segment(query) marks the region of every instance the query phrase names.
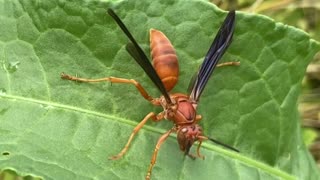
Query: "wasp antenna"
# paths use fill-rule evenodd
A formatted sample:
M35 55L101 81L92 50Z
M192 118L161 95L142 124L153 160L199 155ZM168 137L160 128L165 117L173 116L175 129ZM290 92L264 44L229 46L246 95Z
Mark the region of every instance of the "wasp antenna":
M208 137L208 139L215 143L220 145L231 150L235 151L236 152L241 152L239 150L233 147L223 143L219 141L212 138Z

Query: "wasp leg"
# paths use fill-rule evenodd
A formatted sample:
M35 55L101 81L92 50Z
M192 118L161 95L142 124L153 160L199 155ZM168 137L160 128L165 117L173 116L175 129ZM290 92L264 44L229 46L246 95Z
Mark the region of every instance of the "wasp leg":
M110 77L95 79L80 78L75 76L73 76L63 73L61 73L61 78L63 79L80 82L100 82L107 81L113 83L122 83L131 84L135 85L135 86L143 97L147 100L151 102L155 101L154 100L154 98L150 96L149 95L146 91L141 85L140 83L133 79L126 79L122 78Z
M197 157L203 159L204 161L205 157L204 156L200 154L200 149L202 142L203 141L200 141L197 148Z
M116 155L109 158L109 159L114 160L121 158L127 151L129 148L129 146L132 141L134 137L138 132L144 125L149 119L151 119L155 121L158 121L164 117L160 114L161 115L156 115L155 113L151 112L149 114L145 116L145 117L133 130L133 131L130 136L127 143L124 148L120 151L120 153Z
M195 118L196 122L197 124L202 118L202 116L200 115L196 115L196 120Z
M146 177L146 180L150 180L151 174L153 167L156 162L158 152L160 148L160 147L165 140L167 139L170 134L175 129L171 129L168 131L160 137L158 141L154 150L154 152L152 156L152 157L148 170Z
M226 62L222 63L217 64L216 68L217 67L228 66L239 66L240 64L240 62Z
M204 156L200 154L200 149L202 142L203 141L200 141L197 148L197 155L191 154L193 153L189 153L187 154L191 159L195 160L197 158L203 159L204 161L205 157Z

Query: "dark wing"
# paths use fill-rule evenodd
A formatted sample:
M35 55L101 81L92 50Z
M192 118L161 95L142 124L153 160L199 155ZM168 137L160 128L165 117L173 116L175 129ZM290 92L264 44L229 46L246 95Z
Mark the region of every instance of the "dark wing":
M129 31L124 24L112 9L108 9L108 13L116 22L122 30L127 36L130 40L132 42L127 44L126 48L129 53L134 59L142 68L149 77L160 91L166 99L167 103L171 103L171 100L161 80L157 74L149 60L141 48L137 43Z
M195 77L191 80L189 85L190 93L190 99L191 99L197 102L199 99L215 67L218 63L219 59L221 58L225 51L227 49L231 42L234 30L235 22L235 12L234 10L229 12L218 32L200 68L198 72Z

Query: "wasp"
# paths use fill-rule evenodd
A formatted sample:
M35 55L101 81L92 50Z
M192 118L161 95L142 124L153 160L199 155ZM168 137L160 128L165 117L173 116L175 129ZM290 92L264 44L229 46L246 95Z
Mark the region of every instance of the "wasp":
M239 62L229 62L217 64L231 43L235 26L235 11L230 11L226 17L205 57L203 62L198 71L191 80L188 89L188 94L180 93L170 93L178 81L179 71L179 65L177 56L174 48L168 38L160 31L153 29L150 30L150 45L153 66L143 51L125 25L118 16L112 9L108 9L108 13L115 21L129 39L130 41L126 46L126 50L141 67L163 95L158 98L151 97L140 83L133 79L128 79L113 77L109 77L97 79L91 79L81 78L63 73L61 75L62 79L80 82L105 82L131 84L135 86L142 96L153 105L162 107L163 111L157 114L152 111L144 117L133 130L125 146L117 155L110 157L110 159L115 160L120 158L127 152L134 137L145 124L148 120L159 121L165 119L173 122L173 127L162 135L158 140L153 153L146 177L147 180L151 178L152 169L156 162L158 152L161 146L171 133L176 133L179 146L184 153L192 158L205 158L200 153L200 149L201 145L204 140L210 140L225 147L238 152L238 150L230 146L220 142L203 134L202 129L198 123L203 118L197 114L197 106L201 95L215 67L230 65L239 65ZM198 140L197 155L189 153L191 147Z

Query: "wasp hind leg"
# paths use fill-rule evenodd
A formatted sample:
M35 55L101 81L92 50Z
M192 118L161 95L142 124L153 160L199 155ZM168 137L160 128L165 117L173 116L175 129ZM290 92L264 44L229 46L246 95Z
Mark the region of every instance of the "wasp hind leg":
M146 177L146 180L150 180L153 167L155 165L157 157L158 152L161 146L169 136L174 130L175 129L171 129L168 131L159 138L153 153L150 164L148 170Z
M226 62L217 64L216 68L217 67L230 66L239 66L240 64L239 60L238 62L234 61L230 61L232 62Z
M61 77L62 79L74 81L79 82L86 82L90 83L95 82L103 82L105 81L113 83L118 83L133 84L144 98L149 101L151 102L155 101L155 99L149 95L139 82L133 79L128 79L113 77L109 77L94 79L80 78L76 76L69 75L64 73L61 73Z
M154 121L158 121L162 119L163 119L163 117L162 113L161 113L157 115L153 112L150 112L149 114L145 116L145 117L133 130L133 131L130 136L128 140L126 145L124 147L120 152L119 154L112 156L108 159L115 160L116 160L120 158L127 152L132 141L134 137L138 132L145 124L149 119L152 119Z

